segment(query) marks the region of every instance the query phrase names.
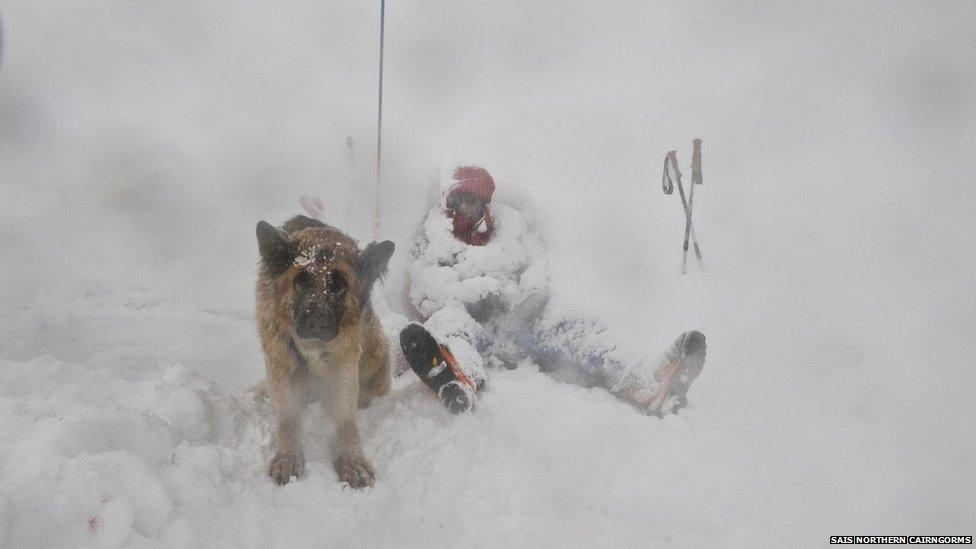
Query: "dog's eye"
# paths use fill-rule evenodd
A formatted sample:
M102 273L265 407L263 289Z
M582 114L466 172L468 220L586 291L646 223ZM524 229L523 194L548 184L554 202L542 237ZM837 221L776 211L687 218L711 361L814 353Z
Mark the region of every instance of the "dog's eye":
M311 286L312 282L312 276L306 271L302 271L295 277L295 284L300 286L307 287Z
M335 294L339 294L346 290L347 284L343 277L339 274L335 272L329 272L326 287L328 293Z

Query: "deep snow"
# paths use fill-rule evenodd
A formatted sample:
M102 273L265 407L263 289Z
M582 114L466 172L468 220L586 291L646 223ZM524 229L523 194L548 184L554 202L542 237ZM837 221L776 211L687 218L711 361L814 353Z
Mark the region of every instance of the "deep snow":
M322 194L328 219L365 243L371 226L376 6L295 1L264 7L228 3L12 2L3 6L4 41L0 93L0 546L677 546L820 546L835 534L972 534L976 528L976 432L972 394L976 381L976 232L967 221L976 206L976 59L976 8L967 3L899 5L884 2L793 4L531 2L496 5L434 0L388 6L383 235L398 245L383 293L395 311L405 311L405 253L436 194L437 167L459 154L494 166L499 198L533 214L549 249L553 305L598 318L636 349L657 354L682 330L696 326L709 336L709 358L684 411L663 420L641 416L601 391L561 385L527 367L496 373L476 415L453 417L407 376L360 417L365 449L377 469L377 486L360 494L337 484L318 406L306 410L307 476L278 488L264 476L271 442L270 409L246 392L263 374L252 310L258 218L277 223L297 212L299 195ZM661 158L676 147L685 172L693 136L704 138L704 185L696 192L695 219L709 273L678 275L683 224L677 197L659 192Z

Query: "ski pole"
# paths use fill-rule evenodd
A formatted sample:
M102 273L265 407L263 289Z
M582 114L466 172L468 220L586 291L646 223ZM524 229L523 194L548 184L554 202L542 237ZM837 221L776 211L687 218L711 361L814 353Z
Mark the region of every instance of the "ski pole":
M694 191L695 187L702 184L701 158L701 146L702 140L696 137L693 141L692 176L692 183L689 200L687 217L689 218L687 222L690 228L695 253L701 269L704 271L704 267L703 260L698 242L694 233L694 229L691 225L691 214Z
M692 185L698 185L702 184L701 159L701 145L702 141L699 137L693 140L692 176Z
M373 239L379 239L381 223L381 204L382 162L382 136L383 102L384 51L385 33L385 0L380 0L380 33L379 56L378 95L377 128L376 173L374 212Z
M662 187L665 194L669 195L673 193L674 183L669 169L669 165L673 165L676 172L676 177L680 178L680 171L677 165L676 151L672 151L665 156L662 180ZM690 229L690 233L693 246L701 269L704 271L704 267L703 260L695 229L692 223ZM682 202L682 207L686 217L686 223L687 225L688 207L687 200L683 191L683 185L679 185ZM700 178L700 169L695 169L696 165L693 165L693 182ZM700 154L697 158L700 166ZM683 268L683 273L687 270Z
M686 218L685 231L683 244L682 267L682 275L687 273L686 263L691 225L690 208L691 205L690 200L686 201L685 193L683 187L680 170L678 166L676 151L673 150L668 153L675 175ZM691 193L693 193L694 185L692 185Z
M667 169L669 164L674 171L674 177L677 181L679 192L686 218L686 228L683 249L682 274L687 274L686 261L689 239L689 234L691 239L700 268L704 271L704 265L702 256L695 231L691 221L691 201L686 197L681 179L681 174L677 160L676 151L673 150L668 152L665 162L665 177L666 181L663 182L664 189L666 194L673 192L673 184L671 180L671 176ZM693 182L691 191L693 194L694 186Z

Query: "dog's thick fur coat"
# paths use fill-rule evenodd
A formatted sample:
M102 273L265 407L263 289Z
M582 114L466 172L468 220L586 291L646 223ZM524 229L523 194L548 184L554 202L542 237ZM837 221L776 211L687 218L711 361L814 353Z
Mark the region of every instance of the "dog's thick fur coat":
M390 384L388 342L370 305L370 292L374 282L384 274L395 245L391 242L372 243L361 251L352 239L337 229L307 217L297 215L278 229L263 221L259 222L256 229L261 258L256 290L256 316L266 362L267 391L277 415L277 448L268 473L280 485L303 473L304 459L300 437L300 411L307 398L321 398L337 426L335 445L335 467L340 479L355 487L373 485L374 470L363 454L356 419L357 407L366 406L373 397L387 394Z

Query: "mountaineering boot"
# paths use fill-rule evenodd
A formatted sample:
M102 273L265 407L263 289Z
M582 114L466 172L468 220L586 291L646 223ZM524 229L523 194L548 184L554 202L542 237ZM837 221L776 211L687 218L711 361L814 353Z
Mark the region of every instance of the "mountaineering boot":
M661 383L655 396L648 407L648 412L659 416L675 412L687 404L686 395L692 383L700 374L703 368L706 354L706 338L701 332L692 330L681 334L667 352L668 361L656 374L657 379Z
M411 368L430 389L434 391L440 401L453 413L458 413L473 409L476 401L477 386L463 372L458 365L457 360L446 346L440 343L419 323L412 323L400 332L400 342L403 353Z

